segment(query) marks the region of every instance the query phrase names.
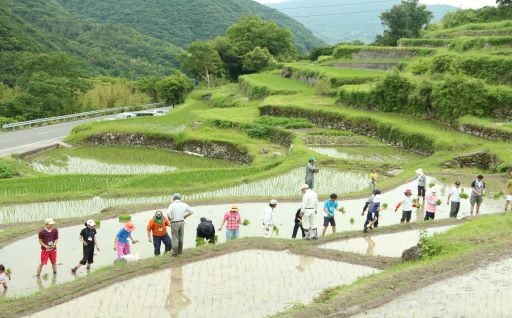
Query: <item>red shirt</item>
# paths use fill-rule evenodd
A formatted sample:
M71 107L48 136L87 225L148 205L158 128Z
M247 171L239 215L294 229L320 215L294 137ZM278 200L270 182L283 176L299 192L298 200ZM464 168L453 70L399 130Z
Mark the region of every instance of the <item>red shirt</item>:
M224 215L224 221L225 219L227 223L226 227L229 231L230 230L238 229L241 222L241 216L239 212L230 212L232 211L228 212Z
M59 238L58 231L55 227L51 229L53 230L49 231L45 228L44 228L39 232L38 236L39 238L45 245L52 246L58 239ZM46 248L41 245L41 250L46 250Z
M167 230L166 228L169 224L169 220L165 217L163 217L162 221L162 225L155 222L154 218L151 218L147 226L147 230L149 231L151 230L153 236L160 237L167 235Z

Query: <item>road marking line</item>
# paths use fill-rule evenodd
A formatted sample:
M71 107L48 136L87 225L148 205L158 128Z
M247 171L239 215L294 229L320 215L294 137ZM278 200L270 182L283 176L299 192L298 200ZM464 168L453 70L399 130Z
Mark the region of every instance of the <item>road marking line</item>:
M20 148L27 147L29 146L38 144L51 141L55 141L63 138L66 136L62 136L58 137L50 139L37 142L23 145L15 147L3 149L0 149L0 151L8 151Z
M54 131L49 131L45 132L38 133L35 135L41 135L56 132Z

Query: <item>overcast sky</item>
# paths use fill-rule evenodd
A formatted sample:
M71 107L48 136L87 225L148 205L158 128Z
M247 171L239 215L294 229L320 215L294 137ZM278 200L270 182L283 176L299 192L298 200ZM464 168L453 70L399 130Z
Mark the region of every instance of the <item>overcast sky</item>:
M450 5L461 8L479 8L484 6L488 6L495 5L496 1L494 0L420 0L420 3L429 4L445 4ZM263 4L268 3L275 3L286 2L286 0L254 0ZM356 1L359 2L361 1Z

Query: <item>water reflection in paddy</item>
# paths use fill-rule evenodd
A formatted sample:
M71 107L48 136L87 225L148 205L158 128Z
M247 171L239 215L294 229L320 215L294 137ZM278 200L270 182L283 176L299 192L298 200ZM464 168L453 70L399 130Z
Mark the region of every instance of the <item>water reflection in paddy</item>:
M368 267L296 255L286 252L249 250L234 253L166 270L124 281L38 313L28 316L33 318L54 317L98 317L98 312L103 317L260 317L273 314L285 309L297 302L308 303L325 288L352 283L359 278L379 271Z
M409 293L382 306L354 316L358 318L406 318L413 317L420 318L443 317L509 317L512 312L512 278L510 274L512 270L512 258L504 261L494 263L465 275L455 277L435 283L429 286Z
M333 158L344 159L369 161L380 162L396 162L408 160L416 160L422 157L413 153L390 146L310 146L309 148L313 151Z
M396 233L377 235L370 235L363 237L333 242L321 245L321 248L337 250L362 254L368 256L377 256L400 257L403 251L417 244L420 238L420 230L413 230ZM428 235L432 235L436 233L442 233L455 226L445 226L425 229Z

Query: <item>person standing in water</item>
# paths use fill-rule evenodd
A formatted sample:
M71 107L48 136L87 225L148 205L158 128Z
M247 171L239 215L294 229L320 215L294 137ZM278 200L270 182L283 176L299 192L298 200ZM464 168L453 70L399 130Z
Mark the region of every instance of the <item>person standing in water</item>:
M307 184L309 188L309 189L313 189L314 185L314 174L319 172L319 171L315 166L315 159L314 157L310 157L307 164L306 169L305 184Z
M418 180L418 204L420 196L425 202L426 190L426 184L427 180L425 175L424 174L422 169L420 168L416 170L416 172Z
M100 249L97 243L96 236L97 232L95 228L96 224L94 220L90 219L86 221L85 226L80 232L79 239L82 244L83 254L83 258L79 261L77 265L71 269L71 273L75 273L80 266L88 264L87 265L86 269L89 270L91 265L94 261L94 251L95 247L98 252Z
M263 227L263 236L268 238L272 237L274 230L274 222L273 218L277 204L277 200L273 199L269 202L268 208L267 206L264 211L263 222L262 221Z
M147 232L148 242L153 243L154 251L154 255L157 256L161 254L161 246L163 242L165 249L165 253L171 252L172 246L172 242L170 237L167 232L167 228L170 224L166 216L164 216L162 211L156 211L153 217L150 219L146 228Z
M341 209L339 206L337 199L337 194L333 193L330 195L330 199L326 200L324 203L323 209L324 213L324 218L322 236L325 236L326 231L330 223L330 226L331 224L333 234L336 233L336 229L335 212L336 210L340 211Z
M370 175L370 184L372 191L376 189L378 176L376 169L372 169Z
M512 170L510 170L509 173L509 177L510 177L506 184L504 191L506 197L504 209L505 213L508 209L508 207L512 200Z
M400 223L409 223L411 218L412 213L412 209L414 205L412 197L412 191L411 189L407 189L404 194L406 196L396 205L395 210L396 213L401 206L402 208L402 217L400 221Z
M481 206L483 200L483 196L485 189L485 184L483 181L483 175L478 175L476 179L471 184L471 195L470 199L471 209L471 213L469 214L473 215L474 208L476 205L476 215L479 215L480 206Z
M436 189L432 189L431 192L426 198L425 216L424 219L425 221L429 220L433 220L435 219L435 215L437 208L437 199L438 201L437 193Z
M41 248L41 252L40 263L37 269L37 276L40 276L41 271L42 267L46 265L49 259L52 265L53 274L57 274L57 244L59 237L58 229L54 227L55 223L52 218L45 219L45 228L39 231L38 237Z
M447 199L447 205L450 205L450 217L452 218L456 218L460 208L460 193L461 195L460 182L456 180L455 185L452 189L451 189Z
M317 212L318 206L318 195L313 190L309 188L308 184L302 184L301 189L303 196L301 210L302 223L305 233L305 239L310 240L311 238L316 239L318 238L318 234L317 229L315 223L315 217Z

